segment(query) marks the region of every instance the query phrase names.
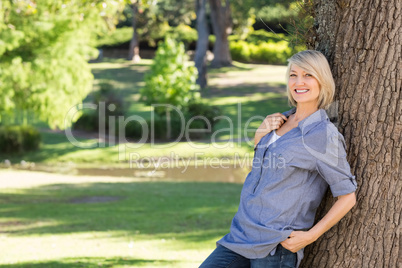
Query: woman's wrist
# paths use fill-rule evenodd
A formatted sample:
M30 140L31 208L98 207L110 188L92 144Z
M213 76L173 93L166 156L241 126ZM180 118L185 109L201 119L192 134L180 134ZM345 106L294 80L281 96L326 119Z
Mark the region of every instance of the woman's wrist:
M313 227L312 229L311 229L308 231L306 232L308 233L310 237L311 243L315 242L322 234L319 232L315 230L314 229Z

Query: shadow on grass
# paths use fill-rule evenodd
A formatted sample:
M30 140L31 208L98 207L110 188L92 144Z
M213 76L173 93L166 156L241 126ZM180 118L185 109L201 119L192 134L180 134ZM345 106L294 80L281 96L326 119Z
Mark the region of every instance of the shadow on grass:
M64 132L60 133L41 132L41 137L42 143L40 149L36 151L32 151L19 153L8 154L0 153L0 160L8 159L13 163L18 163L22 160L33 162L40 162L50 160L66 154L84 150L91 150L90 148L86 149L81 148L73 145L67 138ZM79 138L76 137L76 140L83 142L89 145L94 143L96 141L92 140Z
M210 66L208 66L208 73L212 74L219 73L228 73L234 71L250 71L254 69L254 67L247 66L246 64L243 64L239 62L233 62L232 66L218 68L214 68Z
M119 65L118 68L114 67L110 68L92 69L92 72L96 80L105 81L109 81L118 91L120 95L124 96L128 96L132 94L138 93L140 88L142 87L140 83L144 82L144 77L145 73L149 71L149 65L143 64L129 65L131 64L125 64L123 65Z
M241 188L240 184L210 183L167 182L144 182L114 183L59 184L48 185L15 191L0 192L0 213L3 219L0 223L1 231L9 236L22 236L36 234L52 234L75 233L98 231L105 232L122 231L136 235L150 235L162 238L175 234L177 240L200 242L215 238L227 232L232 218L237 210ZM77 202L77 200L107 200L107 202Z
M122 267L126 266L131 267L139 267L151 264L162 267L166 265L172 265L176 263L175 261L155 260L132 259L130 258L105 258L83 257L78 258L66 258L59 260L53 260L42 262L29 262L14 264L6 264L0 265L0 268L17 268L21 267L38 268L79 268L86 267L84 268L113 267L117 266Z

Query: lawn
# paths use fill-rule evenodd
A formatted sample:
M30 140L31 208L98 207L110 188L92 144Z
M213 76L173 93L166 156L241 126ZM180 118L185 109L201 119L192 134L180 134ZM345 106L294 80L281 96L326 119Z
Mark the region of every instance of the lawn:
M50 267L195 267L214 249L216 241L229 231L230 222L238 207L241 183L195 182L194 176L208 176L201 172L185 173L180 181L175 178L143 178L136 177L78 176L36 172L20 171L13 169L0 169L0 267L31 267L35 268ZM175 157L192 160L203 159L210 164L216 164L216 159L233 161L234 156L253 159L253 133L267 114L288 110L284 81L285 66L278 66L243 64L235 62L233 67L209 70L209 87L202 91L202 96L212 105L220 107L229 120L223 120L216 125L216 141L208 137L202 141L146 144L130 143L110 144L110 140L97 140L92 133L74 133L74 143L61 131L55 131L44 128L43 122L36 122L37 126L42 127L42 145L39 151L12 155L0 154L1 163L7 158L14 164L23 160L55 167L72 164L87 165L100 169L122 167L127 169L133 156L137 159L156 159L166 157ZM127 106L127 115L138 115L144 118L150 118L150 108L139 102L139 89L144 85L143 78L153 61L145 60L135 65L126 60L107 59L102 62L90 64L95 78L94 91L102 81L110 83L117 94L123 98Z
M3 170L0 175L0 267L115 267L198 267L199 263L215 248L215 241L227 232L232 218L237 209L241 186L237 184L180 182L166 181L153 182L134 178L123 178L72 176L34 172Z

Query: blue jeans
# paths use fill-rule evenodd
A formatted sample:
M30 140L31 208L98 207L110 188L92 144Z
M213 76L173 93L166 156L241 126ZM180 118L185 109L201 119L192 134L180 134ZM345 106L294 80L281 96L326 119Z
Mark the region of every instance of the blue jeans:
M265 258L257 259L248 259L220 245L215 249L207 259L203 262L199 268L295 268L297 261L297 254L290 251L282 247L282 245L278 244L276 251L274 255L269 254Z

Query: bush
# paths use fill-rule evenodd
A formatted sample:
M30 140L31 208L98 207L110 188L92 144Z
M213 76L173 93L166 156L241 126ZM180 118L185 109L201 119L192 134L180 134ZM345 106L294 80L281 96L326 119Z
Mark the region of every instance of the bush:
M164 40L167 35L171 36L180 41L184 43L186 47L193 44L197 41L198 35L197 30L185 24L181 24L175 27L163 24L159 27L159 31L151 32L147 38L139 38L143 41L148 41L149 46L155 46L158 41ZM133 33L133 27L123 27L121 28L117 28L113 31L105 35L98 37L95 43L96 47L101 48L106 48L122 46L128 46L131 40Z
M155 117L152 124L151 119L146 120L147 125L144 127L148 127L148 134L146 138L147 141L151 140L152 134L154 139L161 140L166 140L167 132L167 122L166 117ZM125 137L128 139L138 140L138 139L142 138L143 132L143 128L141 124L137 121L129 121L125 128ZM179 137L183 129L184 131L185 126L181 124L180 118L176 117L172 117L170 121L171 127L171 139L175 140ZM153 134L152 133L152 127L153 129Z
M245 40L249 43L258 44L268 42L279 42L287 39L286 35L281 33L275 33L266 31L261 29L262 30L253 31L249 33Z
M197 30L187 25L181 24L175 27L170 27L166 34L168 34L173 37L177 40L184 43L187 48L189 44L194 43L197 41L198 35Z
M215 106L211 106L205 102L200 100L196 101L191 101L188 106L187 109L187 113L189 118L195 117L196 116L200 116L205 117L208 122L210 123L212 129L218 122L220 120L214 120L215 117L222 115L220 108ZM205 120L199 119L197 119L193 122L199 121L197 122L201 122L204 124L200 127L202 128L206 128L208 127L206 124ZM197 127L192 127L195 128Z
M41 138L40 133L38 130L31 126L24 125L20 127L22 134L23 146L23 150L26 151L33 151L38 149L40 145Z
M239 40L230 43L230 49L232 57L235 60L247 62L252 62L274 64L286 64L289 57L296 52L304 49L304 47L298 47L292 50L289 46L289 43L285 41L273 42L272 41L266 42L262 42L258 44L251 43L247 43L246 41Z
M266 43L262 43L257 46L255 50L251 52L251 57L254 61L261 62L265 62L275 64L286 64L287 59L291 56L292 52L290 48L288 47L288 43L285 41L279 41L281 42L274 43L270 42Z
M165 115L168 121L171 113L171 107L167 107L166 104L173 106L179 109L186 107L191 99L198 99L200 95L198 91L200 87L196 84L197 70L189 61L188 56L185 52L184 43L178 42L173 38L167 37L164 41L159 44L150 72L145 75L145 85L140 91L140 100L149 105L159 104L164 106L154 107L155 112L160 116ZM167 132L167 138L172 136Z
M251 32L243 39L236 35L229 36L230 47L230 51L233 59L238 61L274 64L286 64L288 58L292 56L293 54L306 49L305 45L292 45L291 43L290 37L280 33L276 34L265 30L258 30Z
M266 29L268 25L268 27L272 29L276 32L284 32L288 31L290 26L291 22L297 18L299 11L298 4L295 2L287 6L281 3L277 3L276 5L269 5L265 6L256 12L256 19L257 17L256 23L252 26L256 29Z
M197 73L197 69L190 63L187 55L185 52L184 44L169 37L159 44L150 72L145 75L145 86L140 91L140 100L148 105L159 104L169 104L177 107L180 109L188 104L191 99L199 98L199 87L196 83ZM166 109L155 109L156 113L162 116Z
M96 39L95 46L97 47L101 47L105 48L108 47L112 47L122 45L130 42L131 39L133 34L133 28L131 27L125 27L121 28L118 28L113 31L106 34L102 36L98 36L97 41Z
M230 42L230 49L231 55L233 59L239 61L249 62L251 61L250 54L250 48L252 44L250 44L244 41L240 40L238 41L234 41Z
M99 127L99 116L97 111L89 110L90 111L85 110L85 112L79 117L77 121L73 123L73 127L71 127L75 130L92 131L98 131Z
M211 106L202 101L191 101L185 111L185 118L184 125L182 125L181 118L174 112L171 117L171 139L175 140L182 134L189 122L189 120L197 116L201 116L206 119L195 118L189 125L189 129L207 129L210 127L211 131L218 121L213 119L221 115L221 110L217 107ZM167 130L167 121L166 117L160 116L156 116L153 121L154 133L154 138L160 140L166 140ZM137 140L141 138L143 134L142 126L138 121L131 121L126 124L125 132L126 138ZM192 139L199 139L208 135L208 132L190 132L188 136ZM152 122L151 120L147 120L148 133L147 140L151 139L151 130ZM210 123L209 127L206 121Z
M121 96L117 95L111 84L107 82L103 82L99 84L100 89L92 94L90 97L92 103L96 105L96 110L85 109L84 112L73 125L73 130L95 131L99 131L99 123L101 119L105 120L106 132L109 128L109 116L119 116L124 115L125 107ZM103 114L102 110L101 113L99 112L100 104L104 104L105 110ZM99 114L104 115L104 118L99 118Z
M31 126L27 126L0 126L0 151L4 153L17 153L27 151L37 150L40 145L41 136L38 130Z

